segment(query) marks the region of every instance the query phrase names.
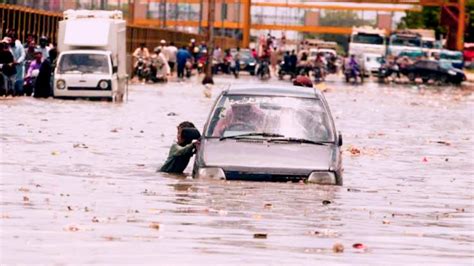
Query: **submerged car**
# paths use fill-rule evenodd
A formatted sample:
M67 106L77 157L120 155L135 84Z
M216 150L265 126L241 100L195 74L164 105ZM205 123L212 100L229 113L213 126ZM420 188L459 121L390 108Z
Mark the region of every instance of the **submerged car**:
M460 70L452 66L451 63L447 62L431 60L420 60L409 66L403 69L401 69L401 73L407 76L410 81L415 81L416 78L421 78L423 82L427 82L430 80L438 81L442 83L450 83L459 84L467 79L466 78L465 74Z
M207 177L230 180L275 181L305 181L313 183L339 185L343 184L341 155L342 137L337 131L329 107L323 95L319 90L307 87L256 85L247 86L233 87L223 91L216 101L205 125L200 147L196 156L193 172L194 177Z

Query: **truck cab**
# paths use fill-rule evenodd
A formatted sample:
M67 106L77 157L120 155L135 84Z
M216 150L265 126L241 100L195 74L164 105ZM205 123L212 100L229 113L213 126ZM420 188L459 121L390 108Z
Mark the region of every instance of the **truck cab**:
M399 56L403 52L408 52L423 53L422 48L422 38L421 34L415 32L409 31L396 31L390 35L389 40L388 50L388 54L394 56Z
M69 10L64 12L64 20L59 23L58 46L60 53L54 75L54 97L67 97L108 98L114 101L122 101L127 80L126 67L125 40L125 22L122 18L122 11L95 11L83 10L79 11Z
M385 56L386 51L385 30L369 27L353 27L349 45L349 55L357 55L359 56L365 53L376 54L383 56Z

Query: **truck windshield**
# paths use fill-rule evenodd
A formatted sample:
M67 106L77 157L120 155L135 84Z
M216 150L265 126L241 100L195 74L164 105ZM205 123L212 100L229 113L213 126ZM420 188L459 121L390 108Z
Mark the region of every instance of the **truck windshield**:
M109 62L109 56L102 54L65 54L61 56L60 61L58 65L58 73L63 74L75 74L73 73L82 74L88 73L97 74L110 74L111 72Z
M377 34L359 33L358 33L352 36L352 42L356 43L371 44L380 45L384 44L384 38L381 36Z
M410 37L406 36L402 37L395 35L393 35L390 39L390 45L397 46L402 46L417 47L421 47L421 38L414 36L415 37Z

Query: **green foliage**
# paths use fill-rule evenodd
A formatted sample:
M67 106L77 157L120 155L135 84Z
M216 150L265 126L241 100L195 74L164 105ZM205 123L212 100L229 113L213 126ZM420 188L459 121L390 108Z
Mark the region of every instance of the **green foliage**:
M465 42L474 42L474 0L468 0L466 4L466 16L468 20L467 23L465 31Z
M368 20L365 20L359 17L357 13L352 11L326 11L320 19L319 24L322 26L345 27L361 26L365 25L374 26L376 22ZM343 49L347 51L348 47L349 37L344 35L334 34L308 34L303 35L307 39L321 39L327 41L332 41L338 43L339 49Z
M435 30L436 36L438 36L441 34L446 34L446 29L440 25L441 7L423 7L422 12L406 12L406 16L402 18L398 26L399 29L431 29Z

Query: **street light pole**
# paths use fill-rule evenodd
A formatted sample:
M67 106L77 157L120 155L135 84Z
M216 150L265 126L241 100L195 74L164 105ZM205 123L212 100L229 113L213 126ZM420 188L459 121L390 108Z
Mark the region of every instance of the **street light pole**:
M212 58L214 47L214 30L215 8L215 0L208 0L208 20L207 43L208 49L207 47L208 54L207 52L206 72L205 76L202 82L204 85L207 84L214 84L212 76Z

